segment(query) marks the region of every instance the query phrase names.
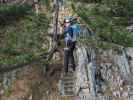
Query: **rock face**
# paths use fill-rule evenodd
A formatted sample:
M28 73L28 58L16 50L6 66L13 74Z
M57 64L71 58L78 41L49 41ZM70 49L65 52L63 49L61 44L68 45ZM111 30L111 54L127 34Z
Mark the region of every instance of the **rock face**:
M132 94L133 92L133 87L132 83L133 83L132 75L133 63L132 56L133 48L129 48L121 49L119 52L112 49L108 50L104 50L100 49L96 51L93 49L88 48L85 46L81 46L76 50L78 67L77 66L76 74L75 91L76 89L77 98L80 100L96 100L119 100L117 99L126 100L132 100L133 96Z
M96 83L95 79L96 81L95 77L96 79L95 75L96 67L95 57L95 53L94 49L81 47L82 48L78 48L76 52L77 54L77 60L78 64L76 72L77 79L76 80L75 88L76 90L76 94L80 96L77 98L80 98L84 99L83 100L87 100L91 97L87 94L91 94L92 96L96 96ZM85 99L82 98L86 98L87 99Z
M121 74L123 74L123 77L128 78L130 74L130 67L127 57L125 50L122 50L121 54L119 55L114 56L114 61L118 66L120 70Z

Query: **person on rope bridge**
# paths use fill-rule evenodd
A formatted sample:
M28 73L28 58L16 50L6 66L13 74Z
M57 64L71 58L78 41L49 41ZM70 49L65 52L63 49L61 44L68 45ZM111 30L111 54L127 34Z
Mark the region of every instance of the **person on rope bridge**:
M73 52L75 48L76 40L78 32L79 28L78 30L76 23L77 24L76 22L77 18L72 17L68 16L69 17L65 17L64 22L64 31L65 43L66 47L64 49L64 60L65 74L69 73L68 72L68 70L69 64L72 68L74 72L76 67L75 62Z

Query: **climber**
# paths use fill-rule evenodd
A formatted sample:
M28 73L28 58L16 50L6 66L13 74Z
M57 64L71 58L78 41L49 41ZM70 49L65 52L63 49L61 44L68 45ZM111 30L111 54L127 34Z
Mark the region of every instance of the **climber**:
M75 21L77 19L71 20L74 18L69 16L67 17L65 17L64 24L64 30L65 40L66 48L64 50L64 61L65 73L66 75L68 71L69 61L70 63L71 68L72 66L72 68L74 72L76 67L75 62L73 52L75 48L76 38L75 40L76 34L77 33L73 26L75 24L71 21Z
M72 17L68 16L66 18L65 16L64 23L64 34L66 47L71 46L67 44L70 44L68 43L71 39L72 42L73 32L71 25L71 18Z

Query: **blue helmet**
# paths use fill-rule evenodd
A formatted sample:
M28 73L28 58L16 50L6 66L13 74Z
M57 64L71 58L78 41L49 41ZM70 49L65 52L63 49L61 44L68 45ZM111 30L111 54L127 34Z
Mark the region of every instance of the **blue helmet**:
M64 18L64 22L69 22L67 21L71 22L72 16L65 16Z
M64 18L64 22L70 22L72 24L77 23L77 17L71 16L67 16Z

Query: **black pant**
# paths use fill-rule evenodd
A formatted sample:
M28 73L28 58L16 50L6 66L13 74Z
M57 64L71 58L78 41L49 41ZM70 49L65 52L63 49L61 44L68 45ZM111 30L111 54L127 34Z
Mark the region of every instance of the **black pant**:
M64 64L66 74L68 71L69 63L75 72L76 65L75 67L75 62L73 52L75 48L75 42L71 42L71 43L68 48L69 49L65 49L64 52Z

